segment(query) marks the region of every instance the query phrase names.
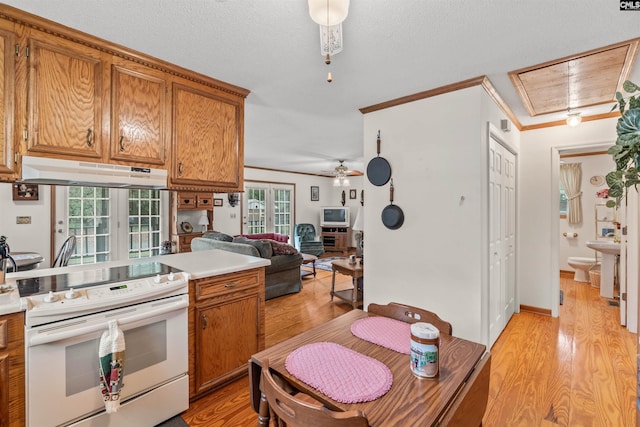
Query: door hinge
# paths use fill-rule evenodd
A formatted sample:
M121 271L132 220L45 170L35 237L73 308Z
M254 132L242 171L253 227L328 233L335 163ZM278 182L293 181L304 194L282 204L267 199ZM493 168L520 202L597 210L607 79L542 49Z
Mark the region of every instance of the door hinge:
M622 293L621 296L621 300L623 301L627 301L627 293L625 292L626 293Z
M29 56L29 48L27 45L25 48L25 57L28 58Z

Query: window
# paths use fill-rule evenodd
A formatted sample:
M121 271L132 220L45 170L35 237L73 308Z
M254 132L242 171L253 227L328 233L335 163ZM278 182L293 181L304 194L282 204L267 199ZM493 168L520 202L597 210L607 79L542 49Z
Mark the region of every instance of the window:
M110 189L106 188L82 187L69 187L67 202L68 234L77 236L75 251L69 261L69 265L97 263L109 260L110 210Z
M66 237L74 234L77 238L76 249L70 260L68 265L85 264L124 259L130 259L147 257L158 255L162 241L168 237L168 193L157 190L141 189L130 190L93 187L71 187L56 188L56 198L67 203L56 203L56 224L67 224L66 233L63 227L57 227L55 247L59 248ZM120 225L128 224L126 232Z
M567 214L568 206L568 199L566 194L562 186L562 184L560 184L560 190L559 188L560 196L560 217L562 218L566 218Z
M260 183L248 182L245 186L245 192L243 196L243 202L245 215L242 234L273 233L283 234L292 237L295 205L294 200L294 192L295 188L294 184Z
M160 234L161 230L160 207L160 190L137 190L129 190L128 202L129 206L128 254L130 259L147 257L159 254L161 242Z

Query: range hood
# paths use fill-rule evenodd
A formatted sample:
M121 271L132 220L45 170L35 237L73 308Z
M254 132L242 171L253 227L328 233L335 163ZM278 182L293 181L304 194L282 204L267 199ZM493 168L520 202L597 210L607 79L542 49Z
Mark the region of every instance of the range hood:
M167 189L167 171L162 169L117 165L40 157L22 156L22 178L19 182L38 184L67 185L123 188L140 188Z

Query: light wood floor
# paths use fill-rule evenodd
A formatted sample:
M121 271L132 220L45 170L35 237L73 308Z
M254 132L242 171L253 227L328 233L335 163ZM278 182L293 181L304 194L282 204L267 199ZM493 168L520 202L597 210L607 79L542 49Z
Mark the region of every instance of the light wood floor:
M589 285L562 278L561 287L564 292L564 301L558 318L523 312L514 316L491 350L492 359L489 401L483 422L484 427L525 426L580 426L627 427L636 425L636 336L619 325L619 310L598 296L598 290ZM268 301L266 305L266 347L271 346L316 325L343 314L352 308L348 304L330 301L331 273L318 270L317 279L304 278L302 292ZM245 377L193 403L181 417L192 427L213 426L256 426L258 416L249 408L249 380ZM340 288L350 287L349 277L338 275Z

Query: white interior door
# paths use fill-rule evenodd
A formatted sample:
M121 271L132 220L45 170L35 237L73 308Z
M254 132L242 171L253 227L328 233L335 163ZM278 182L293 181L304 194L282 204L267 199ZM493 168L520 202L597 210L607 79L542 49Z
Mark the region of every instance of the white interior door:
M242 234L270 233L275 233L287 235L292 239L293 229L293 222L295 206L295 186L291 184L246 182L243 197L243 212L245 212L243 219Z
M516 185L516 166L515 155L502 146L498 141L491 137L489 143L489 341L490 347L498 337L515 310L515 268L516 264L515 247L516 231L515 223Z

